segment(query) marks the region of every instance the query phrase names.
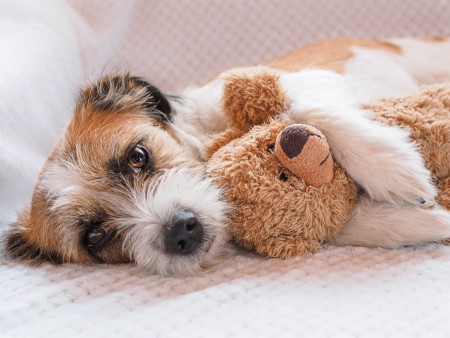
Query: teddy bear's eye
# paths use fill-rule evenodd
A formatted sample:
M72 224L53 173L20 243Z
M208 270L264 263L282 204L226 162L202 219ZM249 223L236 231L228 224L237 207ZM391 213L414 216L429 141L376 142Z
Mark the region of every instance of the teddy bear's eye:
M269 144L267 147L267 151L269 152L273 152L275 147L275 146L274 142L273 144Z
M288 179L288 177L286 173L282 172L279 177L280 180L286 182Z

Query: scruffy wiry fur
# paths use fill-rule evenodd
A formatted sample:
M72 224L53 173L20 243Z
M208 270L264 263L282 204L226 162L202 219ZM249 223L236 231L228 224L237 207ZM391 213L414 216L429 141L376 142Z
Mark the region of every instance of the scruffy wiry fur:
M6 249L14 258L36 263L41 261L64 262L134 262L154 273L177 275L195 274L207 268L219 257L225 246L227 232L223 225L226 205L222 200L222 193L204 174L204 164L193 159L180 142L170 127L173 111L166 97L155 87L139 78L126 74L115 76L104 76L95 83L87 85L81 92L71 121L64 135L49 157L40 175L33 194L31 208L25 210L6 236ZM196 220L196 227L201 225L203 234L196 249L189 254L179 255L167 251L162 241L176 213L189 211ZM143 168L135 171L130 164L130 155L136 150L147 155ZM97 246L88 244L88 236L93 231L101 231L106 244Z
M158 117L166 120L170 120L172 111L169 103L167 99L156 87L140 78L125 73L123 76L103 76L100 81L96 81L91 85L84 88L79 97L75 110L80 113L86 110L101 112L110 112L117 113L126 110L131 110L144 109L154 117Z

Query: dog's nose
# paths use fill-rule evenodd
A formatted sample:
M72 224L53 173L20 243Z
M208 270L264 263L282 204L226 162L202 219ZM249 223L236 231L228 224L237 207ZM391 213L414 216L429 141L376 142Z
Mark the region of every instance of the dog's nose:
M177 211L172 218L165 234L165 250L170 253L186 255L190 253L198 247L202 241L203 237L203 227L192 212L188 210Z
M297 125L292 125L294 126L287 127L282 133L280 137L280 145L285 154L290 158L293 158L299 155L302 151L310 135L309 131L305 128L301 126Z

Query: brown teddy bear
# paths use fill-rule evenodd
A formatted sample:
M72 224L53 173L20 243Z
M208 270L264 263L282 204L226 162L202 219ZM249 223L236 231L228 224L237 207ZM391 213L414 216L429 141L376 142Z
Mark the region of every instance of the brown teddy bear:
M268 75L261 74L256 81L237 77L229 78L226 86L223 107L234 122L228 130L214 138L207 150L210 156L207 165L207 172L225 191L225 197L232 206L229 219L231 231L238 244L270 257L286 258L317 251L322 243L329 240L342 231L354 215L355 205L364 193L332 158L325 136L313 126L287 123L278 116L283 109L289 105ZM374 119L385 124L399 126L410 129L411 138L416 141L425 161L439 188L437 201L445 210L450 208L450 84L425 87L417 96L383 100L363 107L372 111Z

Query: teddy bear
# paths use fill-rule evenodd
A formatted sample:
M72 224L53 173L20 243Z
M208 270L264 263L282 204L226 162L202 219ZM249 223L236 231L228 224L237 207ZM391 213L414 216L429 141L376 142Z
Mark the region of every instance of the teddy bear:
M232 119L231 127L221 134L215 136L207 148L209 158L207 162L207 174L225 191L224 196L231 206L229 214L229 227L237 244L269 257L285 258L316 252L324 242L330 241L343 230L354 215L355 205L365 193L333 158L325 135L313 126L287 122L280 117L280 110L288 104L282 99L282 93L272 89L274 83L268 78L251 82L246 79L230 78L225 86L228 95L224 96L223 108ZM406 128L410 131L410 138L416 142L428 169L432 174L439 191L436 201L444 209L450 209L450 84L426 86L417 96L380 100L374 103L364 105L364 109L371 111L373 119L384 124Z

